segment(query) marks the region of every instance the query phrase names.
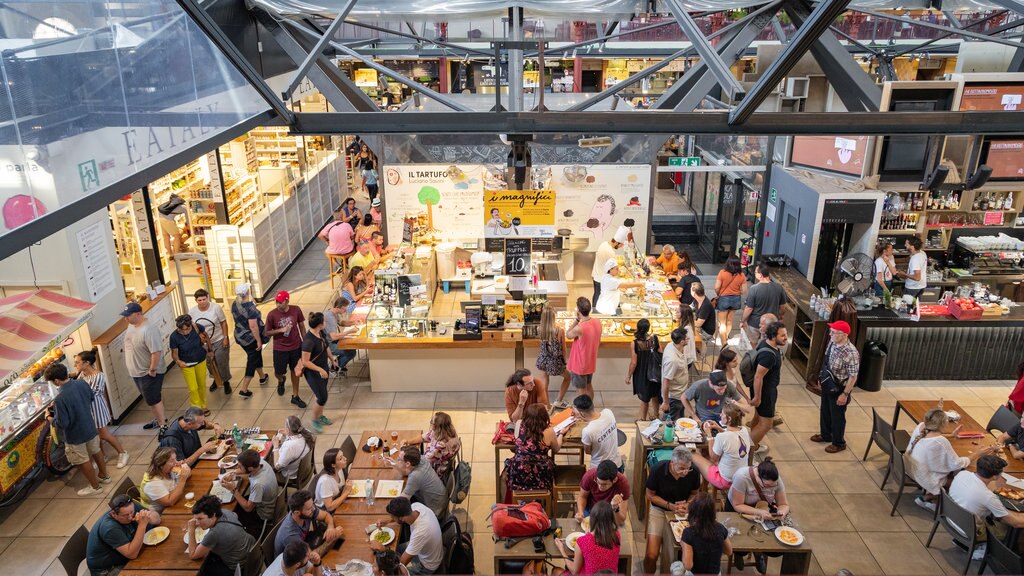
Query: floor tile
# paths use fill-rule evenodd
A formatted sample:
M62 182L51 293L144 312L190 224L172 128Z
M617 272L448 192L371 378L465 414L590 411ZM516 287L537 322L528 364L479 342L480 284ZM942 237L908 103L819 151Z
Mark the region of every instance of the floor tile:
M0 556L0 564L7 573L22 575L33 575L42 574L59 553L67 538L55 537L26 537L17 539L8 546Z
M392 404L392 409L408 409L421 408L425 406L435 406L435 398L437 393L433 392L418 392L414 394L396 394Z
M909 532L910 528L901 516L888 516L891 509L891 503L880 491L875 494L843 494L836 498L843 510L855 529L859 531L892 532Z
M106 507L102 499L83 498L73 500L69 499L60 501L59 511L52 509L47 510L39 514L25 529L20 537L69 537L92 516L93 512L100 506Z
M436 410L451 409L462 409L475 410L477 405L477 394L474 392L437 392L435 398L434 406Z
M913 533L887 533L859 532L861 538L885 575L930 574L936 574L940 569L929 552Z
M808 461L808 457L801 445L801 441L792 433L772 430L767 437L767 442L770 447L769 455L775 460L780 462L797 461Z
M949 576L955 576L963 573L964 567L968 562L968 552L954 544L950 536L940 528L936 533L930 546L926 548L932 558L939 566L943 573ZM975 574L980 566L980 561L971 561L969 564L968 573ZM929 535L925 533L915 533L921 544L927 543Z
M822 532L826 531L843 532L853 531L854 527L835 498L830 494L803 494L797 493L789 494L787 484L787 497L789 501L796 527L801 531Z
M881 569L870 553L866 545L857 532L804 532L806 539L814 551L814 557L824 574L832 575L845 568L855 574L877 575L881 573Z
M780 475L785 485L787 493L805 493L826 494L830 492L828 487L823 481L813 463L809 462L785 462L784 466L780 464L781 469Z
M857 493L877 493L878 487L859 462L837 462L817 461L813 464L823 481L831 492L836 494Z

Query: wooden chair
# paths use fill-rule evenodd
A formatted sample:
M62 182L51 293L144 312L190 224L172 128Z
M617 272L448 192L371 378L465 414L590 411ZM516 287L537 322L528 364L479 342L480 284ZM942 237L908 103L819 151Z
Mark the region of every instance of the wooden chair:
M994 574L1024 574L1024 559L1010 548L994 534L994 530L988 529L986 551L978 571L979 576L984 573L986 567L991 568Z
M894 479L897 481L898 489L896 496L890 515L891 516L895 515L899 503L902 497L905 487L909 487L920 488L920 485L907 473L902 451L894 450L890 459L890 463ZM890 444L895 446L896 441L892 434L890 434Z
M328 260L329 274L332 290L335 290L335 277L339 277L343 282L348 270L348 259L355 252L343 255L331 254L324 252Z
M894 455L894 446L892 442L896 442L895 447L897 452L901 453L905 451L909 442L909 434L902 430L894 430L891 424L878 414L876 409L872 408L872 414L873 424L871 434L862 460L865 462L873 441L885 453L890 457L881 486L883 489L892 471L892 462Z
M82 524L75 532L64 546L58 556L60 562L68 576L78 576L79 567L86 558L87 546L89 535L88 529Z
M580 484L583 476L586 471L586 467L582 465L555 465L555 472L554 483L552 488L553 506L553 513L560 516L562 512L559 508L567 503L571 509L575 501L576 495L580 490ZM562 497L568 495L567 499Z
M125 475L113 494L117 495L124 494L129 496L134 501L138 502L141 496L141 492L137 486L128 475Z
M519 490L521 491L512 490L512 502L517 503L522 502L526 503L536 501L541 503L549 517L553 515L552 494L551 490Z
M275 540L281 525L283 521L279 521L269 530L258 544L262 549L263 557L268 565L276 559L275 548Z
M994 430L1001 432L1005 432L1020 422L1020 418L1005 406L1001 405L993 415L986 426L986 431L990 432Z
M942 488L932 528L925 547L929 547L940 524L944 527L955 542L968 549L966 562L963 569L962 574L966 574L971 562L973 553L982 544L978 542L975 516L969 511L958 505L949 495L946 489Z

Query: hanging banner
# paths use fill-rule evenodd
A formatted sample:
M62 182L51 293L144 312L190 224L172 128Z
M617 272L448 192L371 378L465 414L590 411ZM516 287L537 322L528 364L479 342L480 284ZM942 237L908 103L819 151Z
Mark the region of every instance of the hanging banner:
M485 236L490 238L503 237L554 237L556 211L555 192L551 190L492 190L484 192Z
M378 75L376 70L371 68L355 69L354 72L354 81L357 87L376 87L378 83Z
M379 173L386 183L388 238L402 238L404 218L420 218L427 228L432 228L434 237L443 240L458 241L482 237L485 219L483 209L483 167L478 165L408 164L385 166Z

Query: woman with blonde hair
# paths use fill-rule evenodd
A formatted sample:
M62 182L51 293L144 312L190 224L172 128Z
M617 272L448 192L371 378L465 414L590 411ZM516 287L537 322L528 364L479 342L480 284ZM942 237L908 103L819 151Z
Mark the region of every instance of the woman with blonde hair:
M553 376L560 375L562 379L560 391L560 397L564 397L567 392L570 380L566 362L567 357L565 331L556 321L556 312L552 306L546 305L542 311L539 329L539 350L536 365L538 372L535 377L539 382L540 387L545 391L545 397L550 398L548 387L550 380Z
M454 458L460 452L462 445L461 441L455 429L450 415L444 412L436 412L431 419L428 430L419 437L414 439L409 443L416 444L424 443L424 455L442 481L446 481L451 471Z
M177 460L175 449L168 447L161 447L156 449L152 457L148 468L144 475L139 487L142 505L161 514L165 508L175 505L185 493L186 483L192 472L188 465Z
M943 487L947 488L955 473L970 466L979 458L994 451L995 445L987 446L974 451L970 457L961 457L957 455L943 430L949 421L946 411L936 408L927 412L923 420L913 431L904 457L910 474L925 492L924 497L915 498L916 505L931 511L935 510L939 493ZM949 435L955 436L962 426L957 426Z

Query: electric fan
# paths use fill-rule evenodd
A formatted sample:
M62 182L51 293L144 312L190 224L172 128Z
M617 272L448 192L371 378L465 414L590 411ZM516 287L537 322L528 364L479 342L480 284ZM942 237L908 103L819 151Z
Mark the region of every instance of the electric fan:
M842 294L851 298L862 294L871 288L873 281L872 275L873 263L870 257L863 253L854 253L849 255L838 265L837 270L839 278L836 289Z

